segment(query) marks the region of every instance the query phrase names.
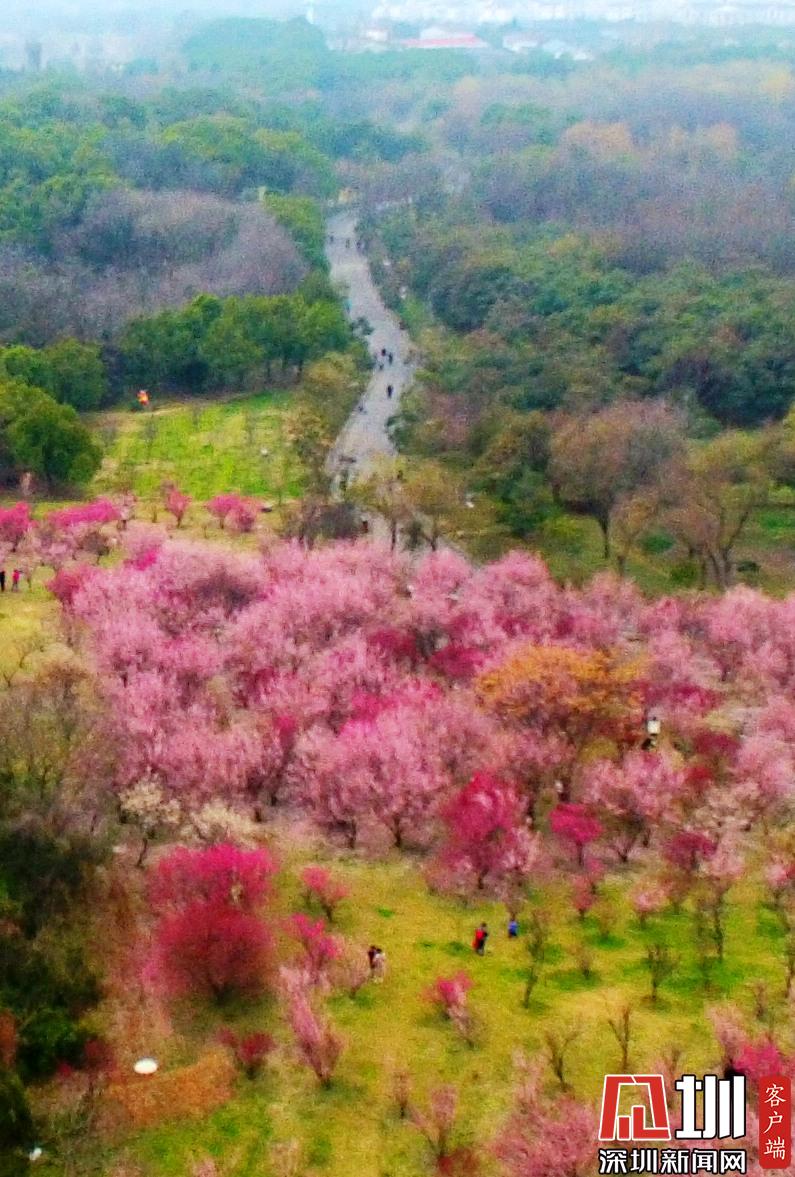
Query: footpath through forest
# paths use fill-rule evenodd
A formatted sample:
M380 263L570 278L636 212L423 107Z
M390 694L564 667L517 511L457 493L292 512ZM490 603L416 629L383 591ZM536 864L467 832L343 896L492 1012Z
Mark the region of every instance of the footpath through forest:
M367 257L356 248L356 218L354 212L339 212L329 220L328 231L333 240L326 244L332 281L343 284L347 289L348 313L351 320L365 318L373 329L368 341L371 353L380 358L382 348L394 355L393 363L384 362L383 371L376 364L361 402L361 409L356 407L339 435L329 456L329 468L338 486L340 475L347 466L351 480L367 474L379 457L394 455L395 449L388 434L387 421L399 408L401 396L412 380L414 368L407 362L411 344L409 334L401 329L398 319L385 305L373 281ZM387 396L390 383L393 387L392 398Z

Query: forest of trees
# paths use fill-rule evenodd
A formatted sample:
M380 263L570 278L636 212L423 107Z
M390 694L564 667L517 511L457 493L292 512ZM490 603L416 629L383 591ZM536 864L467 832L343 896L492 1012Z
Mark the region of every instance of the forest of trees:
M607 515L617 511L626 541L680 544L685 558L703 550L704 517L683 532L680 519L694 510L693 478L681 476L682 501L671 502L670 457L661 464L668 493L660 497L654 455L646 450L643 478L612 481L610 512L601 507L599 479L620 460L610 417L641 420L655 402L676 418L684 464L713 466L709 447L721 446L727 477L753 513L789 475L768 429L787 417L795 392L795 261L791 249L795 217L795 172L785 143L795 120L795 83L782 55L750 40L726 58L707 43L656 55L624 49L552 78L482 72L449 84L424 107L422 125L428 146L399 169L385 163L362 175L372 250L390 264L375 270L386 295L420 334L424 371L395 424L395 436L408 451L468 473L469 487L490 499L507 534L533 539L570 509L597 518L609 549ZM566 434L594 441L592 476L577 468L575 486L566 470ZM381 207L392 181L401 199L396 207Z

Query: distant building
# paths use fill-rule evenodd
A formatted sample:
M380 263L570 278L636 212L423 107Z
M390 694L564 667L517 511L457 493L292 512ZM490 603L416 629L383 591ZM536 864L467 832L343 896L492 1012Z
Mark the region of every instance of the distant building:
M488 44L471 32L463 32L447 31L441 28L431 27L422 30L417 38L404 39L399 43L403 48L412 49L463 49L476 50L489 48Z

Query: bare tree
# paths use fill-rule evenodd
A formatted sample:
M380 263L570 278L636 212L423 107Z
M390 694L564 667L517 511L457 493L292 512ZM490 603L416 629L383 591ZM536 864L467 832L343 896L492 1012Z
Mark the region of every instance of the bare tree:
M668 946L660 942L655 942L646 948L646 965L649 971L651 990L650 998L653 1004L657 1004L659 985L673 973L678 965L679 958L674 955Z
M629 1072L629 1052L632 1033L632 1019L635 1007L628 1003L624 1003L613 1016L608 1016L608 1024L620 1048L621 1056L619 1067L620 1071Z
M565 1091L568 1086L565 1076L566 1055L570 1047L579 1036L580 1031L576 1027L558 1031L547 1031L545 1035L545 1044L549 1065L558 1081L561 1090Z

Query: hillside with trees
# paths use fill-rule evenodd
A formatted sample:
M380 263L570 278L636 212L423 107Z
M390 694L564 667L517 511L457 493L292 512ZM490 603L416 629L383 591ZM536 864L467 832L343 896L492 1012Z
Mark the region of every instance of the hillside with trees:
M703 584L704 550L696 535L712 526L701 517L682 535L681 521L698 499L690 473L675 479L687 488L679 501L669 502L675 481L663 462L667 495L660 495L651 451L642 459L643 477L607 475L622 458L607 444L610 416L643 417L657 401L678 419L688 469L734 455L724 477L744 483L755 502L747 521L752 536L743 558L752 565L763 562L767 530L781 538L791 505L786 474L768 430L787 417L793 398L793 265L788 244L793 230L792 166L781 145L793 116L793 80L776 53L750 47L727 62L711 56L660 65L652 55L617 53L552 79L482 73L451 85L422 123L429 147L415 171L404 169L396 182L405 198L399 207L382 207L389 174L364 182L373 252L389 264L375 269L386 295L411 324L424 356L424 372L395 424L395 436L406 451L466 473L468 488L493 506L496 520L482 547L489 552L524 538L555 561L564 548L592 553L580 565L564 556L560 566L580 576L598 560L598 543L579 528L576 515L597 521L606 555L602 478L621 517L635 572L656 588L669 576ZM592 438L595 482L578 468L575 487L566 471L567 437ZM778 567L769 583L781 583Z
M794 39L786 29L728 32L583 22L561 31L587 53L508 52L496 27L482 52L338 49L305 20L184 18L144 56L114 70L44 68L32 42L24 71L0 71L0 1177L597 1177L600 1099L606 1074L662 1075L677 1129L676 1078L709 1074L748 1084L744 1137L676 1140L678 1170L765 1173L763 1077L795 1075L795 466Z

